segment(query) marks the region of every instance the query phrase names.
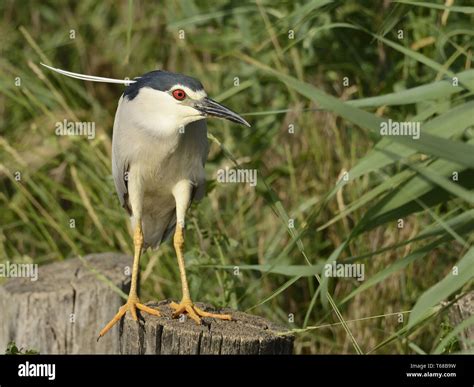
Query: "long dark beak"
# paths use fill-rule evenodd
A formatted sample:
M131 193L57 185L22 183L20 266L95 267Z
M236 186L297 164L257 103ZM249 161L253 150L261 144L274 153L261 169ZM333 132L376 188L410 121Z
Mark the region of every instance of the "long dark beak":
M226 119L236 123L244 125L250 127L250 124L244 119L236 113L232 111L224 106L211 99L206 97L204 100L196 104L195 108L205 115L208 116L212 116Z

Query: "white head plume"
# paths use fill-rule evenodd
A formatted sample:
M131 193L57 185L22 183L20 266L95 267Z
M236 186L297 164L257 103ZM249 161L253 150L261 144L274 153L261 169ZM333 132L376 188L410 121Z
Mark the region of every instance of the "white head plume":
M117 79L88 75L71 72L56 68L47 65L42 63L39 63L43 66L62 75L64 75L73 78L87 81L98 82L110 83L123 84L128 85L136 82L135 80L123 79Z

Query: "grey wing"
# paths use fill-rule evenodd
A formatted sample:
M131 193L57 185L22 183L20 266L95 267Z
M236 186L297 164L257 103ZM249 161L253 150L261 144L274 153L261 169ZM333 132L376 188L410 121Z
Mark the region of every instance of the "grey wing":
M201 120L196 123L200 125L200 128L203 132L203 136L199 137L200 147L199 147L201 154L201 158L202 166L204 167L207 160L208 155L209 151L209 144L207 136L207 125L205 120ZM191 197L191 201L199 201L205 196L206 190L206 180L204 175L203 180L197 181L195 186L193 187L193 191Z
M197 185L193 187L193 190L191 196L191 201L199 201L205 196L206 190L206 181L205 179L202 181L197 183Z
M129 165L127 160L116 155L115 149L113 149L112 156L112 172L114 180L116 191L122 207L126 209L130 216L132 213L128 200L128 177Z
M112 173L114 180L116 191L122 207L126 209L130 216L132 214L131 208L128 201L128 179L129 163L125 155L121 150L121 141L122 139L120 131L119 118L123 96L123 94L118 103L117 109L114 121L113 129L112 150Z

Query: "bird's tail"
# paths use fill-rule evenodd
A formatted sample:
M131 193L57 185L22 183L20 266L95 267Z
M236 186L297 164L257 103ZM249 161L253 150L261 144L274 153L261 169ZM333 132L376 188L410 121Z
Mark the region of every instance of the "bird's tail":
M144 247L145 249L149 247L153 249L158 248L162 241L166 241L174 232L176 225L176 215L174 214L170 221L166 224L163 224L163 221L152 216L144 216L142 220L142 227L144 239Z

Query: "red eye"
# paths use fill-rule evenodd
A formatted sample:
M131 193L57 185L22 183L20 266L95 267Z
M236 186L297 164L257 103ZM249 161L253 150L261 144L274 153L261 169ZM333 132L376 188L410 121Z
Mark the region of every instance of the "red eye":
M186 96L186 93L181 89L174 89L172 93L173 97L178 100L184 100Z

